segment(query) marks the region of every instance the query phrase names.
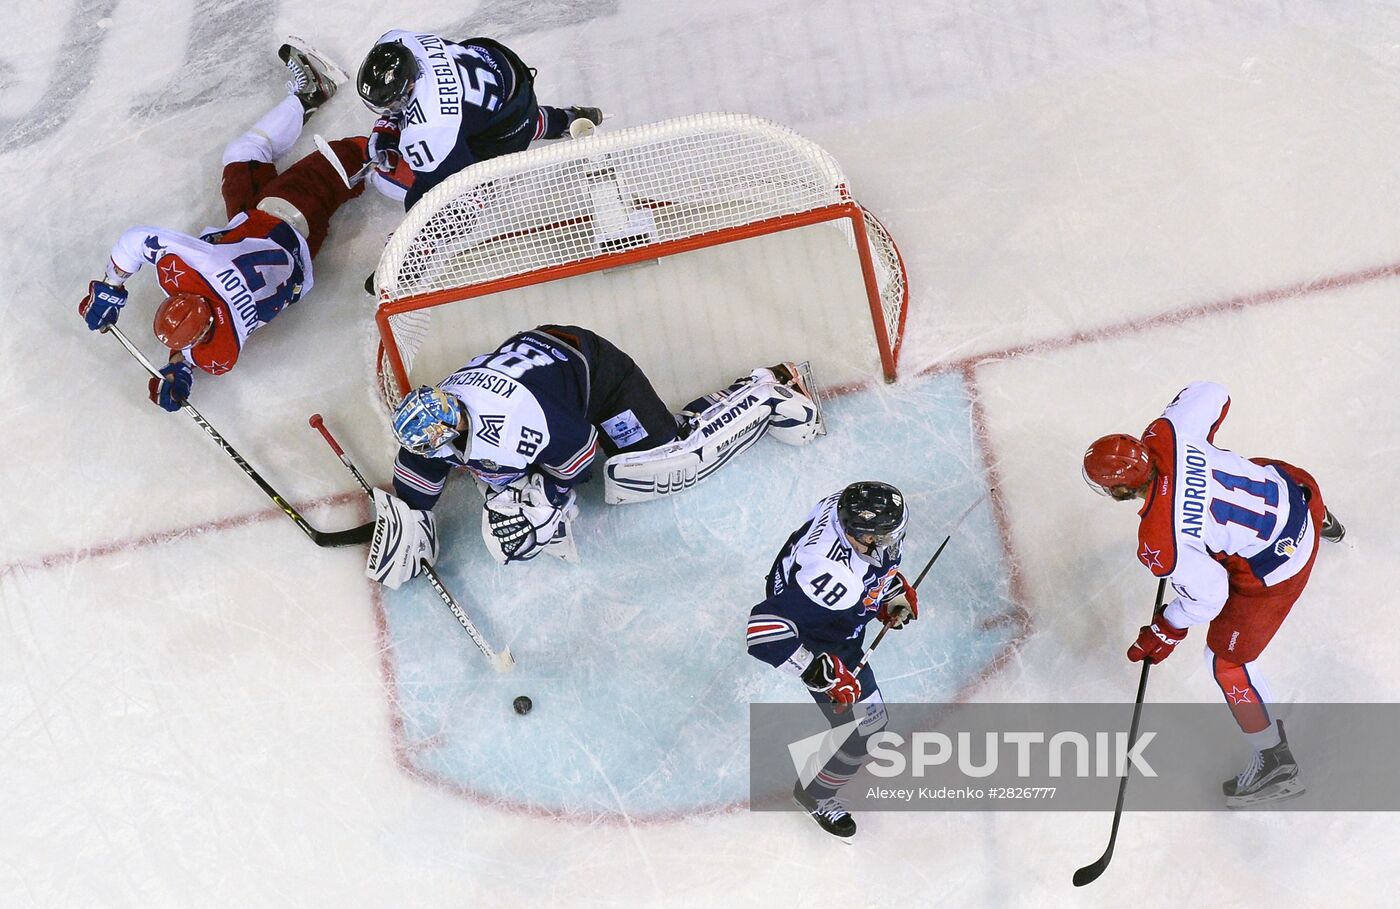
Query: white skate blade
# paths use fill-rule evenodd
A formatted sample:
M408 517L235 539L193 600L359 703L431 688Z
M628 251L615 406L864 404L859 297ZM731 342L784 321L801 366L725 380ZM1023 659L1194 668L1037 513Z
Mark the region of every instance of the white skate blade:
M343 85L348 79L346 72L339 67L325 55L317 50L303 39L294 35L289 35L284 38L284 43L288 44L315 60L322 68L329 79L338 86Z
M1306 792L1305 788L1297 777L1251 795L1226 797L1226 807L1233 809L1248 808L1286 800L1300 796Z

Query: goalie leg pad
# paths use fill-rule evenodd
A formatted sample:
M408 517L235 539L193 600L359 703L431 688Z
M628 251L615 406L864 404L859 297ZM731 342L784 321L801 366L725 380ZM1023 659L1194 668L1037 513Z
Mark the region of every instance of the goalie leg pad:
M782 367L756 369L751 375L730 385L725 391L693 401L692 407L705 406L686 438L650 450L614 455L605 464L605 501L611 504L626 504L651 500L689 489L725 465L729 460L771 432L778 440L791 445L803 445L824 432L819 404L803 392L812 388L810 374L802 367L784 363Z
M701 414L687 438L654 449L617 455L608 459L605 466L605 501L610 504L626 504L651 500L680 492L697 484L725 465L736 455L755 444L770 428L772 386L752 385L731 393Z

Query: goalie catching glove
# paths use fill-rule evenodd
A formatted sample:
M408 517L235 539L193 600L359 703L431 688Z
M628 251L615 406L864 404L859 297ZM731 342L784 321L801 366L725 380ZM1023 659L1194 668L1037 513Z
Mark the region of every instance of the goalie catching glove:
M562 489L549 482L543 475L536 473L501 489L489 492L483 510L482 532L487 549L498 563L525 561L545 552L569 562L577 562L577 553L571 530L571 521L577 514L576 495L572 489Z
M366 569L368 577L393 589L398 589L402 584L420 573L424 564L431 565L435 563L438 553L438 541L434 514L430 511L416 510L400 499L380 489L375 489L373 493L376 514L374 531Z

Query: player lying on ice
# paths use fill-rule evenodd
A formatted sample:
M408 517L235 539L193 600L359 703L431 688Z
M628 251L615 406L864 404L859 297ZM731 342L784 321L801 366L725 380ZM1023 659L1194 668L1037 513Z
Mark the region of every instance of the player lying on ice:
M757 369L720 392L690 402L679 415L668 410L631 357L594 332L574 326L546 325L515 335L434 386L422 386L406 396L393 413L393 426L401 445L395 464L392 496L379 489L375 494L377 528L366 571L370 577L395 588L436 559L435 505L453 468L465 468L478 482L484 495L482 530L488 551L500 563L527 561L545 552L571 562L576 558L570 522L577 512L575 487L589 479L599 448L604 451L605 498L611 505L644 501L676 493L696 484L767 434L787 444L804 445L822 431L819 409L797 367L791 363Z
M1229 806L1235 807L1298 795L1304 791L1280 721L1273 723L1269 711L1270 694L1257 660L1303 591L1313 566L1319 538L1339 542L1346 531L1325 507L1318 483L1305 471L1284 462L1260 458L1248 459L1214 446L1213 440L1230 407L1228 392L1217 383L1197 382L1182 390L1139 439L1118 433L1095 440L1084 455L1083 472L1092 489L1121 501L1143 500L1137 556L1157 577L1170 577L1175 596L1140 633L1128 652L1129 660L1165 661L1193 626L1208 624L1205 659L1235 719L1255 750L1245 770L1222 785Z
M533 87L535 73L512 50L489 38L469 38L454 42L433 34L397 29L382 34L363 62L356 83L363 102L380 117L371 131L370 155L379 162L371 179L381 192L403 200L406 209L446 178L477 162L524 150L535 140L566 136L575 120L588 120L593 127L602 123L603 112L591 107L557 108L538 104Z
M146 264L154 265L158 285L167 295L156 311L154 333L172 351L159 379L150 379L150 399L170 412L182 408L193 385L192 364L214 376L234 368L247 337L312 290L312 261L326 238L331 217L340 205L364 191L361 184L349 189L322 154L311 153L280 174L274 163L299 137L305 120L335 94L334 66L307 48L286 43L278 52L292 76L288 95L248 131L231 141L223 152L222 195L229 221L224 228L207 228L197 237L159 227L134 227L123 233L112 249L104 279L91 282L78 310L93 331L115 324L129 294L123 283ZM367 138L355 137L330 143L343 165L355 171L365 162Z
M860 666L865 626L872 617L898 630L919 617L917 593L901 573L902 543L908 517L902 493L886 483L858 482L821 500L805 521L787 540L767 576L766 600L752 608L747 627L747 651L756 658L801 679L833 727L852 721L843 708L856 704L857 729L805 787L799 779L793 797L823 829L849 843L857 824L837 795L840 788L852 779L868 757L868 737L884 728L887 716L873 670L868 665Z

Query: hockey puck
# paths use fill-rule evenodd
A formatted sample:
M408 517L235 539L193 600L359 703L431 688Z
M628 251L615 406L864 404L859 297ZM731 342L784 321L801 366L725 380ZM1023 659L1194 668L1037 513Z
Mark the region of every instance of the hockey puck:
M516 713L520 715L528 714L531 710L533 705L531 699L527 696L522 695L515 698L513 702L513 707Z

